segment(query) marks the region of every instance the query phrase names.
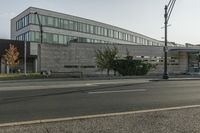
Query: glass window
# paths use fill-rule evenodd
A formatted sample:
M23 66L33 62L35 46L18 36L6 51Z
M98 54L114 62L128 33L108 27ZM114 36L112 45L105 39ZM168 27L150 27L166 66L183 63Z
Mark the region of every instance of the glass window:
M25 36L25 40L27 41L31 41L29 39L29 32L26 32Z
M68 42L68 36L64 36L63 40L63 44L67 44Z
M35 36L34 38L34 32L30 32L29 35L30 33L30 41L34 41Z
M94 33L97 34L98 34L98 26L94 26Z
M41 20L42 25L48 25L46 22L46 17L44 16L42 16L40 22Z
M53 18L53 23L54 27L59 27L59 19L57 18Z
M135 42L138 43L139 41L138 42L138 37L135 37Z
M24 27L24 18L22 18L21 21L21 27L20 28Z
M121 39L126 40L126 34L124 33L122 33L122 37L124 38Z
M47 25L49 26L53 26L53 18L52 17L48 17Z
M27 26L28 25L27 21L27 17L25 17L24 20L24 26Z
M96 26L95 27L95 33L98 35L100 35L100 27Z
M106 33L108 32L106 28L104 28L104 36L105 36L109 35Z
M92 33L93 35L94 31L94 26L92 25L90 25L90 33Z
M43 42L46 42L47 44L47 33L43 33Z
M29 14L29 18L28 16L29 20L29 23L33 23L32 20L33 14Z
M39 15L39 20L42 24L42 17L43 16ZM37 20L36 23L39 24L38 19L35 20ZM36 17L37 17L37 16L36 15Z
M150 45L149 40L147 40L147 45Z
M144 39L144 45L147 45L147 41L148 40Z
M81 31L81 23L80 22L76 23L78 24L78 31Z
M63 30L64 26L64 20L62 19L60 19L58 20L59 24L59 28L62 28Z
M64 36L63 35L59 35L59 44L63 44L64 42Z
M130 35L130 41L133 42L133 35Z
M123 39L123 35L122 32L119 32L119 39L123 40L121 39Z
M35 14L31 14L31 22L32 24L36 24L36 15Z
M109 28L108 32L108 36L113 38L113 30L110 30Z
M100 35L101 35L101 28L99 27L95 28L97 29L97 34Z
M73 30L77 31L78 29L78 23L74 21L73 22Z
M64 29L69 29L69 25L68 20L64 20Z
M74 27L73 22L74 21L69 21L69 29L72 30L73 30Z
M90 33L90 25L87 24L86 27L86 32L89 33Z
M149 41L149 44L152 45L153 45L152 41Z
M17 20L16 25L16 30L20 29L19 28L19 22Z
M114 31L114 38L117 38L118 40L118 32L116 31Z
M128 41L131 41L131 37L128 33L127 37Z
M82 32L86 32L87 31L86 28L86 24L83 23L82 26Z
M40 42L40 36L39 32L34 32L35 34L35 39L33 39L37 42Z
M102 26L100 29L100 33L103 37L104 33L104 28Z
M47 42L49 43L53 43L53 34L47 33Z
M53 34L53 43L59 43L58 39L58 35L57 34Z

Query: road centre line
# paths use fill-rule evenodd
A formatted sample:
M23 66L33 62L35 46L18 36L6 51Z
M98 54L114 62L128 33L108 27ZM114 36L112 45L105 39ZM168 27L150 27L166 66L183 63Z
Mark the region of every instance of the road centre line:
M125 90L111 91L98 91L88 92L88 94L100 94L113 93L119 93L132 92L143 92L147 90L145 89L135 89L133 90Z

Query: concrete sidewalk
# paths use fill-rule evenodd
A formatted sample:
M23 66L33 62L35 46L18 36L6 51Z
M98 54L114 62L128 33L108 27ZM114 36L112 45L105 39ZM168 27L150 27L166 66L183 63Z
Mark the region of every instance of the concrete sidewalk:
M0 133L12 133L16 132L23 133L78 133L199 133L200 129L200 104L195 106L179 107L171 108L159 109L143 111L129 112L114 114L108 114L96 116L88 116L76 118L65 118L48 120L34 121L17 123L1 124L0 127Z

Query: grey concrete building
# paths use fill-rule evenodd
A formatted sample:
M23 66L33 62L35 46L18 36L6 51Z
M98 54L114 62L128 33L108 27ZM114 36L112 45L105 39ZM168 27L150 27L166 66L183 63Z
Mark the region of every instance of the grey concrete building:
M34 59L35 72L46 70L50 70L60 72L67 72L80 71L86 74L95 74L100 73L96 67L95 58L95 50L105 47L113 47L113 45L117 47L119 51L119 56L123 58L126 55L127 49L134 58L158 64L157 69L152 71L152 73L163 73L163 48L164 44L163 42L144 35L107 24L83 18L38 8L30 7L11 20L11 40L25 40L30 42L30 56L37 56ZM196 71L192 64L191 58L189 58L189 55L194 54L198 54L199 47L194 47L190 48L183 45L178 44L174 43L168 43L169 49L169 55L168 60L169 64L169 73L183 73ZM41 36L39 22L42 26L43 31L42 44L41 43ZM199 68L199 62L198 64L198 70Z

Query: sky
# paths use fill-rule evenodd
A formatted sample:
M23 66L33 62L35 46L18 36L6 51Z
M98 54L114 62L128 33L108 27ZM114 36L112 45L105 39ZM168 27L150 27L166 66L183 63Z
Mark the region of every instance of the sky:
M10 39L10 20L17 15L26 9L31 6L55 11L67 14L73 15L90 19L98 21L116 26L151 37L158 40L163 40L164 34L164 28L160 28L164 26L164 8L165 4L168 4L169 0L0 0L0 38ZM189 43L196 44L200 44L200 10L199 6L200 4L200 0L176 0L175 6L168 24L172 25L168 27L168 40L174 42L182 44Z

